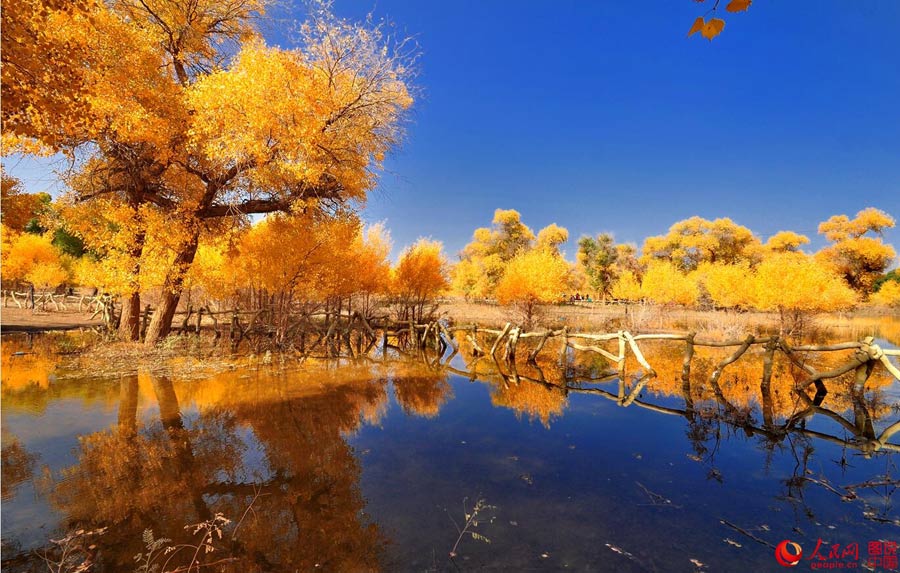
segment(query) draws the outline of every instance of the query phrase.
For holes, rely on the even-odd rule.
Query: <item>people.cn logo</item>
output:
[[[775,550],[775,557],[779,564],[785,567],[791,567],[795,566],[800,562],[802,555],[802,549],[798,543],[788,540],[784,540],[778,544]]]

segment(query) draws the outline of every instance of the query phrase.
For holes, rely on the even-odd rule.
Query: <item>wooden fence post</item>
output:
[[[559,355],[559,362],[565,367],[568,350],[568,331],[567,326],[564,326],[562,330],[562,344],[560,348]]]

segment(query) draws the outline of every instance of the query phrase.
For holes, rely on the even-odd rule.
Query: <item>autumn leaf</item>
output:
[[[711,41],[715,37],[721,33],[725,26],[725,21],[717,18],[712,18],[704,24],[701,33],[704,37]]]
[[[698,17],[694,22],[689,31],[688,36],[689,37],[703,29],[705,22],[703,17]]]
[[[752,0],[732,0],[727,4],[726,9],[727,11],[733,13],[744,11],[747,11],[752,3]]]

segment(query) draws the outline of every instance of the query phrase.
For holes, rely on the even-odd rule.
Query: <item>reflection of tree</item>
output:
[[[564,388],[548,384],[544,384],[519,377],[518,383],[496,387],[492,395],[492,403],[496,405],[511,408],[520,416],[527,416],[530,421],[539,420],[544,426],[549,428],[551,419],[562,414],[568,403],[567,393]]]
[[[4,335],[0,349],[0,368],[2,375],[0,390],[5,411],[16,410],[31,412],[43,412],[52,401],[62,396],[81,398],[85,403],[110,402],[110,385],[97,384],[95,380],[67,380],[63,385],[55,375],[61,361],[60,354],[67,354],[86,345],[89,339],[87,334],[64,333],[38,335]]]
[[[279,400],[276,392],[258,392],[259,400],[244,399],[234,378],[234,405],[207,405],[199,414],[185,417],[180,407],[178,387],[167,378],[154,378],[152,384],[159,411],[159,421],[140,425],[136,419],[138,379],[128,377],[121,382],[118,428],[82,437],[77,464],[63,472],[64,479],[52,487],[51,499],[67,517],[67,527],[111,526],[99,542],[104,563],[116,571],[133,569],[132,557],[143,549],[141,539],[145,527],[180,544],[191,540],[183,525],[203,521],[220,512],[237,522],[247,512],[229,549],[236,560],[227,566],[233,571],[308,570],[314,569],[363,571],[377,568],[382,555],[383,535],[363,514],[365,503],[359,491],[360,466],[344,437],[358,428],[363,418],[371,418],[381,411],[386,398],[384,384],[352,382]],[[263,459],[253,453],[257,444]]]
[[[368,522],[363,513],[365,502],[359,489],[360,465],[344,438],[345,434],[356,430],[367,410],[386,401],[385,386],[364,383],[323,392],[313,396],[270,403],[247,403],[236,408],[236,417],[253,429],[256,437],[265,449],[267,478],[251,484],[262,493],[254,509],[261,519],[251,519],[243,525],[239,536],[248,551],[264,555],[280,570],[312,570],[320,566],[330,570],[364,571],[377,568],[381,558],[384,539],[376,525]],[[237,514],[254,493],[246,484],[220,484],[209,492],[230,496],[228,513]]]
[[[493,386],[491,398],[494,405],[510,408],[515,411],[517,416],[525,416],[531,421],[539,420],[548,429],[553,418],[562,415],[568,403],[568,390],[564,383],[566,370],[543,359],[537,362],[518,366],[514,363],[505,362],[506,368],[499,362],[488,357],[482,357],[471,361],[467,366],[467,370],[460,370],[449,366],[445,367],[447,371],[474,379],[484,380]]]
[[[2,472],[0,484],[0,498],[7,500],[11,498],[18,486],[32,478],[34,466],[38,456],[27,451],[20,443],[18,439],[14,437],[8,440],[4,439],[2,450]]]
[[[443,369],[432,369],[424,367],[404,367],[392,379],[396,399],[406,414],[413,414],[429,418],[434,417],[438,414],[441,408],[452,396],[452,388],[448,381],[449,373]]]
[[[770,454],[791,435],[814,437],[855,449],[867,455],[879,450],[900,451],[900,447],[887,441],[900,429],[899,421],[876,436],[876,422],[892,412],[881,389],[892,380],[887,372],[878,370],[866,381],[867,393],[854,388],[853,372],[829,381],[829,392],[794,391],[803,373],[788,360],[776,354],[774,345],[750,350],[741,361],[728,362],[733,350],[703,347],[686,354],[678,345],[666,342],[645,341],[647,359],[658,373],[651,381],[642,376],[634,380],[619,377],[609,364],[590,353],[577,354],[565,363],[523,364],[486,358],[475,359],[463,370],[447,367],[451,372],[490,383],[494,388],[493,401],[548,424],[550,419],[564,410],[568,393],[575,392],[598,395],[624,406],[635,406],[670,415],[683,416],[687,422],[687,436],[695,452],[695,459],[711,462],[723,438],[734,432],[758,438],[763,448]],[[807,419],[816,414],[833,419],[845,429],[849,438],[807,429]],[[823,369],[846,361],[845,352],[823,353],[810,362]],[[644,394],[684,400],[684,409],[660,405],[642,398]],[[618,387],[616,393],[595,385],[616,381]],[[710,474],[718,480],[721,475],[712,467]],[[822,407],[827,394],[829,408]]]

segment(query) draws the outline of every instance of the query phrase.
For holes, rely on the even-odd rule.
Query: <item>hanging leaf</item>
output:
[[[704,21],[703,17],[698,17],[694,22],[689,31],[688,36],[689,37],[703,29],[705,21]]]
[[[705,23],[701,31],[701,34],[710,41],[721,33],[725,26],[725,21],[717,18],[712,18]]]
[[[752,0],[732,0],[727,4],[726,9],[727,11],[733,13],[744,11],[747,11],[752,3]]]

